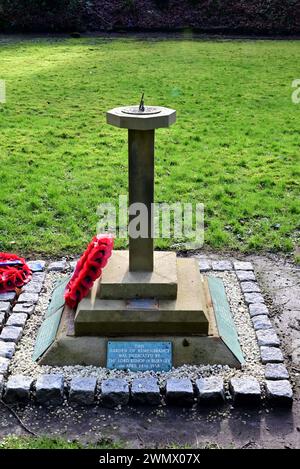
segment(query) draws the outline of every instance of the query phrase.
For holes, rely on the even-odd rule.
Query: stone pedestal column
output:
[[[143,230],[148,237],[133,237],[134,233],[132,233],[129,225],[129,271],[134,272],[138,271],[153,272],[153,222],[152,205],[154,201],[154,130],[143,131],[137,130],[128,130],[128,137],[129,173],[129,206],[134,208],[133,204],[139,203],[143,204],[145,212],[147,210],[147,216],[141,219],[145,225]],[[129,214],[129,222],[135,218],[136,213]],[[140,214],[144,214],[143,210]]]
[[[158,128],[168,127],[176,121],[176,111],[171,109],[156,106],[152,107],[146,106],[142,112],[138,106],[127,107],[116,108],[107,112],[107,122],[112,125],[122,128],[128,128],[129,183],[129,207],[133,207],[129,214],[129,272],[153,272],[154,268],[153,235],[153,223],[152,204],[154,201],[154,145],[155,129]],[[137,237],[134,229],[130,229],[130,222],[137,216],[143,220],[144,224],[139,231],[141,236]],[[140,203],[144,205],[147,215],[146,220],[139,216],[140,212],[132,204]]]

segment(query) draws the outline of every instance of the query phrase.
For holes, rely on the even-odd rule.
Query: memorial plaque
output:
[[[70,277],[66,278],[65,278],[57,283],[54,289],[51,300],[47,311],[45,315],[45,318],[47,318],[58,311],[60,309],[64,306],[65,302],[64,295],[65,289],[70,279]]]
[[[107,348],[107,368],[114,369],[136,371],[169,371],[172,367],[172,343],[168,341],[109,341]]]
[[[221,279],[214,277],[208,277],[208,281],[209,287],[210,292],[213,303],[215,314],[219,334],[222,339],[227,346],[241,363],[244,363],[244,359],[233,318],[231,313],[229,304],[227,298],[226,293],[223,282]]]
[[[61,280],[55,285],[51,300],[45,316],[44,320],[39,329],[37,336],[34,350],[32,358],[34,362],[39,359],[43,354],[50,346],[54,342],[64,308],[65,302],[64,298],[64,294],[66,286],[70,279],[69,277]]]
[[[38,360],[42,355],[50,346],[54,342],[56,335],[60,322],[63,310],[63,306],[45,320],[44,320],[39,329],[36,340],[35,346],[32,357],[33,361]]]

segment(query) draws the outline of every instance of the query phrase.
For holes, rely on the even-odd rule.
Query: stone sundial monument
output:
[[[140,106],[118,107],[107,112],[107,123],[122,129],[128,129],[129,205],[143,203],[148,209],[147,229],[149,236],[135,238],[129,227],[129,251],[114,251],[108,264],[103,271],[102,278],[97,280],[89,295],[80,302],[75,313],[68,308],[60,305],[66,281],[57,287],[37,340],[34,356],[41,364],[60,365],[93,365],[112,368],[139,370],[165,370],[185,364],[226,364],[239,367],[243,359],[221,279],[207,279],[201,275],[195,258],[177,258],[174,252],[154,251],[152,238],[153,219],[151,205],[154,201],[154,149],[155,129],[170,127],[176,120],[176,111],[165,107],[145,106],[142,96]],[[134,217],[129,210],[129,221]]]

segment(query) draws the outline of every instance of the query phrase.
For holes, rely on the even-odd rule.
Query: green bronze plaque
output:
[[[64,308],[65,302],[64,298],[64,294],[66,286],[70,279],[70,277],[61,280],[55,285],[50,303],[43,322],[40,327],[37,336],[34,351],[32,357],[34,361],[38,360],[42,355],[50,346],[54,342],[61,318]]]
[[[38,360],[49,347],[54,342],[59,325],[63,310],[63,307],[44,320],[40,327],[37,336],[35,346],[32,357],[33,361]]]
[[[233,318],[231,313],[229,304],[227,298],[226,293],[223,282],[221,279],[214,277],[208,277],[209,288],[213,303],[216,320],[219,334],[222,339],[227,346],[239,361],[240,363],[244,363],[244,359]]]
[[[66,286],[70,279],[70,277],[66,278],[65,278],[57,283],[53,291],[52,298],[45,316],[46,319],[59,310],[64,307],[65,302],[64,298],[64,294]]]

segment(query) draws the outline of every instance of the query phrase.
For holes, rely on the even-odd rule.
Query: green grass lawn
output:
[[[60,437],[54,438],[45,436],[35,437],[15,436],[11,435],[3,439],[0,443],[0,450],[3,449],[117,449],[124,448],[124,444],[115,443],[108,441],[101,441],[97,444],[84,445],[78,441],[72,441],[64,439]]]
[[[34,437],[9,435],[0,442],[0,450],[7,449],[96,449],[100,450],[115,449],[125,449],[129,446],[124,442],[120,441],[114,442],[107,440],[102,440],[95,444],[84,444],[77,440],[71,441],[61,437],[52,437],[42,436]],[[172,443],[166,446],[159,446],[159,448],[166,449],[189,449],[194,446],[188,445],[180,445],[177,443]],[[202,449],[221,449],[220,445],[210,442],[202,444]],[[198,444],[193,447],[199,448]]]
[[[118,195],[127,193],[127,131],[108,126],[105,121],[105,111],[118,105],[139,102],[141,90],[145,91],[147,103],[163,105],[175,108],[178,114],[177,124],[168,129],[158,130],[156,140],[156,202],[192,201],[205,203],[205,244],[216,249],[293,251],[299,232],[299,144],[300,106],[291,102],[291,82],[300,76],[300,41],[209,41],[175,40],[147,41],[128,39],[83,38],[79,39],[49,39],[0,42],[0,79],[6,79],[7,103],[0,105],[0,250],[11,250],[24,254],[58,255],[81,252],[96,229],[97,217],[96,210],[99,202],[116,202]],[[158,242],[157,247],[170,247],[175,241],[166,239]],[[116,247],[125,247],[119,240]]]

